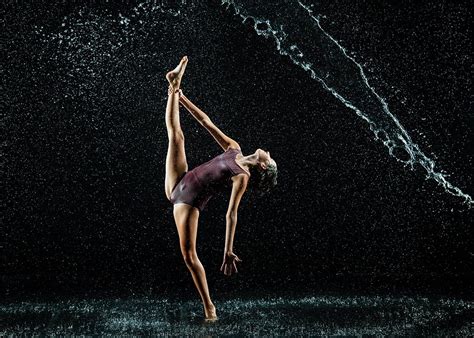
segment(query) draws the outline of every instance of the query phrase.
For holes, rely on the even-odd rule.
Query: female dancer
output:
[[[173,213],[179,236],[181,252],[203,302],[206,320],[217,320],[216,309],[210,298],[205,271],[196,253],[196,241],[199,215],[213,194],[224,187],[232,185],[230,200],[226,216],[227,226],[223,262],[220,270],[229,277],[234,271],[238,273],[236,263],[241,261],[233,251],[233,241],[237,220],[237,211],[241,198],[247,187],[258,192],[266,192],[277,183],[277,167],[269,152],[258,149],[252,154],[247,156],[242,154],[238,143],[226,135],[214,125],[208,116],[183,95],[180,85],[188,60],[185,55],[177,67],[165,75],[170,84],[166,112],[166,123],[169,141],[168,151],[166,161],[165,192],[167,197],[174,206]],[[214,138],[225,151],[207,162],[189,171],[184,146],[184,135],[180,126],[179,111],[180,102]]]

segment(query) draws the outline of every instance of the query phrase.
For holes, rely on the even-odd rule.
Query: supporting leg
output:
[[[199,214],[199,210],[196,208],[186,204],[176,204],[174,207],[174,215],[179,234],[181,251],[186,265],[191,273],[196,287],[203,302],[206,319],[212,320],[217,318],[215,307],[211,300],[208,287],[205,270],[196,253],[196,243]]]

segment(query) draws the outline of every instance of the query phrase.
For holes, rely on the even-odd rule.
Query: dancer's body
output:
[[[170,84],[168,94],[168,100],[166,110],[166,123],[169,141],[168,151],[166,160],[165,193],[167,197],[174,205],[173,213],[179,235],[181,251],[186,264],[192,275],[195,284],[203,302],[206,319],[211,320],[217,319],[215,307],[210,298],[205,271],[197,256],[196,249],[196,241],[199,215],[213,194],[228,183],[233,185],[226,217],[227,224],[223,263],[221,269],[226,276],[237,270],[236,262],[242,262],[233,252],[233,241],[237,220],[237,212],[240,201],[248,185],[251,176],[255,175],[256,188],[267,188],[276,184],[276,164],[268,152],[258,149],[253,154],[246,156],[242,155],[239,144],[219,130],[212,122],[208,116],[185,97],[180,89],[180,84],[188,61],[187,57],[183,57],[180,63],[174,70],[167,73],[166,77]],[[184,146],[184,135],[180,126],[179,111],[179,102],[206,128],[225,151],[211,160],[189,171]]]

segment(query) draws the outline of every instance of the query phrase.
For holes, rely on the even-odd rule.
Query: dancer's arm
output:
[[[236,262],[241,262],[240,258],[233,252],[233,243],[237,221],[237,211],[242,195],[246,189],[249,177],[247,175],[243,176],[235,176],[236,178],[234,181],[228,210],[226,216],[226,234],[223,263],[220,270],[226,275],[230,275],[234,272],[238,272],[237,269]]]
[[[239,144],[234,140],[223,133],[211,120],[207,114],[206,114],[189,100],[184,94],[180,94],[180,102],[193,116],[202,126],[204,126],[222,148],[226,150],[231,146],[232,148],[236,148],[240,149]]]
[[[235,231],[236,226],[238,217],[237,216],[237,212],[242,196],[246,189],[249,177],[246,175],[240,175],[235,178],[233,185],[230,199],[228,209],[226,215],[226,220],[227,226],[226,233],[225,248],[224,252],[232,252],[233,248],[233,243]]]

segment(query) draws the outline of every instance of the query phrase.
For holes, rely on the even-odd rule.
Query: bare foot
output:
[[[171,71],[166,74],[166,77],[170,84],[174,89],[176,89],[180,87],[180,83],[186,67],[188,60],[187,56],[184,56],[181,60],[179,64],[175,69]]]
[[[213,304],[209,307],[206,307],[205,310],[205,321],[214,321],[218,319],[217,315],[216,314],[216,310],[214,305]]]

